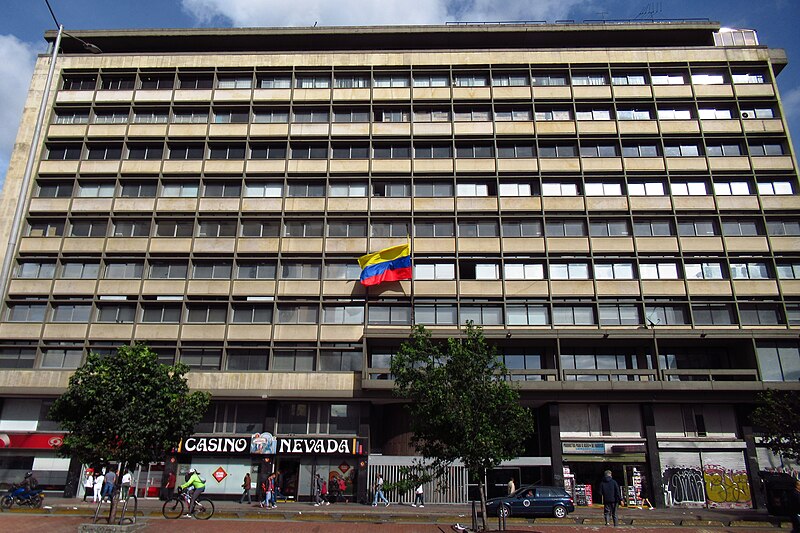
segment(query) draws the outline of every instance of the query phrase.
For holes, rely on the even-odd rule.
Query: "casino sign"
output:
[[[353,438],[298,437],[277,437],[267,432],[244,437],[192,436],[185,439],[179,445],[178,452],[191,454],[254,455],[362,455],[366,452],[363,439]]]

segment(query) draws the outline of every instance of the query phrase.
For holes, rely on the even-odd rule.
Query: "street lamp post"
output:
[[[48,0],[44,0],[58,29],[56,37],[54,42],[47,76],[32,137],[25,169],[21,183],[16,207],[9,234],[9,238],[0,273],[0,283],[2,283],[2,294],[6,294],[11,278],[10,274],[13,255],[18,241],[21,223],[30,189],[33,170],[48,103],[52,81],[62,38],[65,35],[79,41],[85,50],[93,54],[101,54],[102,50],[97,46],[64,31],[63,25],[59,23]]]
[[[10,279],[10,269],[13,256],[17,244],[21,222],[24,213],[31,182],[32,173],[48,103],[51,85],[63,32],[63,25],[59,25],[51,56],[50,63],[37,118],[29,150],[28,157],[20,189],[14,216],[9,233],[9,239],[0,274],[3,285],[3,295],[7,289]]]

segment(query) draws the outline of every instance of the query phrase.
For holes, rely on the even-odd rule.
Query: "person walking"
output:
[[[321,498],[322,490],[322,486],[323,482],[320,475],[317,473],[314,478],[312,487],[313,495],[314,506],[319,506],[322,502],[322,496]]]
[[[387,508],[390,504],[388,500],[383,493],[383,489],[384,481],[381,473],[377,473],[377,478],[375,484],[375,492],[372,506],[377,506],[378,500],[382,500],[385,504]]]
[[[789,495],[789,505],[788,507],[791,514],[791,520],[793,528],[791,533],[800,533],[800,480],[796,480],[794,490]]]
[[[424,508],[424,492],[423,485],[419,484],[415,490],[415,496],[414,503],[412,503],[412,507],[417,507],[418,502],[420,508]]]
[[[603,480],[600,484],[600,491],[604,507],[604,513],[605,525],[609,526],[609,514],[613,520],[613,526],[616,527],[618,523],[617,514],[617,508],[622,498],[621,488],[617,482],[612,478],[612,474],[610,470],[605,470]]]
[[[101,493],[104,482],[104,477],[99,471],[94,478],[93,493],[93,503],[101,501]]]
[[[264,483],[264,499],[260,506],[268,509],[273,508],[272,502],[275,490],[275,481],[276,477],[275,473],[271,473],[268,477]]]
[[[331,476],[328,486],[329,498],[329,503],[338,503],[339,499],[339,489],[338,476]]]
[[[170,471],[167,476],[167,480],[162,492],[162,500],[167,501],[171,499],[173,495],[176,482],[176,476],[174,472]]]
[[[508,495],[512,495],[515,492],[516,488],[513,476],[512,478],[510,478],[507,484],[508,491]]]
[[[270,502],[271,508],[277,508],[277,500],[278,494],[281,490],[282,476],[280,470],[276,470],[273,474],[273,489],[271,498]]]
[[[87,469],[85,474],[86,476],[84,482],[84,487],[85,493],[84,491],[83,501],[86,502],[86,498],[93,494],[94,480],[94,473],[92,469]]]
[[[251,475],[248,471],[244,477],[242,485],[243,492],[240,498],[240,504],[243,504],[245,497],[248,499],[248,504],[252,504],[250,493],[251,487]]]

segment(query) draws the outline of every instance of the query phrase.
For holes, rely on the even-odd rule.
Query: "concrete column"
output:
[[[549,436],[550,452],[552,463],[552,482],[553,486],[564,487],[563,462],[562,448],[560,434],[559,404],[553,403],[547,407],[547,416],[549,424]]]
[[[651,503],[656,507],[663,508],[665,504],[663,491],[661,486],[662,474],[657,438],[653,404],[642,404],[641,409],[643,423],[645,431],[646,443],[646,453],[648,461],[648,476],[650,499]]]
[[[81,475],[82,464],[74,457],[72,457],[69,464],[65,486],[64,491],[64,498],[73,498],[77,496],[81,496],[82,495],[78,492],[82,490]]]
[[[739,406],[736,410],[737,421],[742,438],[746,446],[745,453],[745,460],[752,501],[754,508],[759,509],[766,508],[766,498],[765,491],[759,473],[759,467],[757,455],[756,445],[753,433],[753,429],[749,422],[749,410]]]

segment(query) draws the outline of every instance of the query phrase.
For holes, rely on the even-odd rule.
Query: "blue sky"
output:
[[[701,18],[720,22],[723,26],[756,29],[761,43],[774,48],[785,48],[789,57],[789,65],[778,78],[784,109],[796,138],[800,139],[800,36],[796,28],[800,18],[800,0],[703,0],[376,0],[50,0],[56,15],[67,30],[90,29],[280,26],[399,24],[438,24],[450,21],[541,21],[603,19],[676,19]],[[36,54],[44,51],[43,31],[56,28],[43,0],[0,0],[3,15],[0,19],[0,130],[0,180],[5,175]]]

